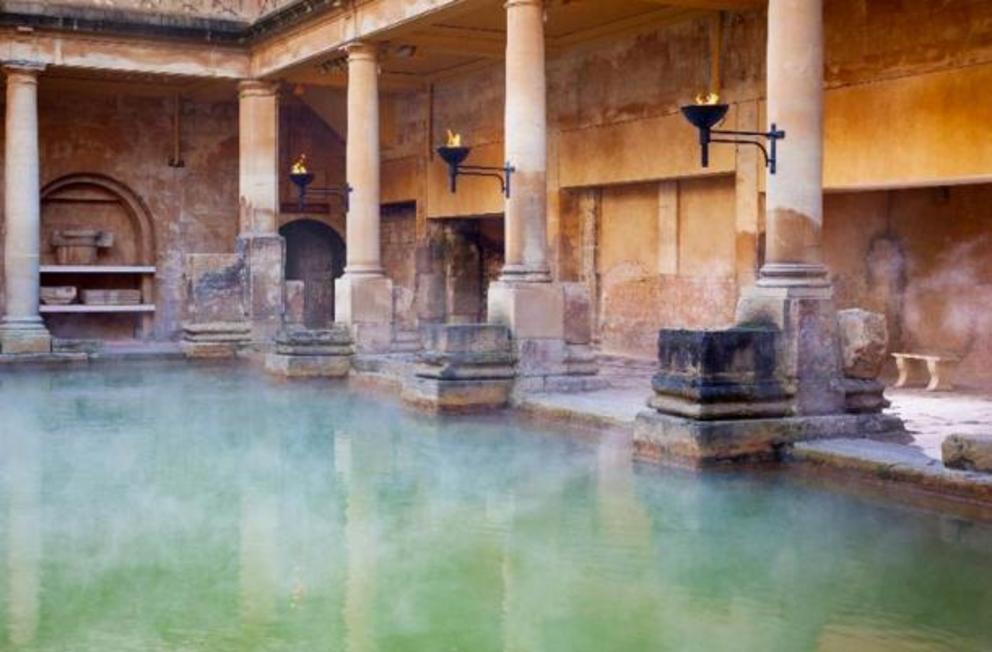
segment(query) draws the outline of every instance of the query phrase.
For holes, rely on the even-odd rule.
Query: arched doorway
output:
[[[318,221],[309,219],[300,219],[287,223],[279,229],[286,242],[286,279],[304,281],[304,325],[310,328],[325,328],[334,321],[334,280],[342,275],[345,262],[345,244],[341,237],[330,227]]]

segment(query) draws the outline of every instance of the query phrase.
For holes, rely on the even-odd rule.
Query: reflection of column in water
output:
[[[27,645],[35,639],[39,621],[40,599],[40,566],[42,542],[40,497],[41,487],[40,443],[38,435],[20,436],[8,431],[4,432],[6,468],[9,485],[10,506],[8,539],[7,574],[8,591],[8,629],[10,641],[15,646]]]
[[[597,450],[597,502],[599,522],[607,543],[613,546],[621,546],[629,551],[635,548],[646,557],[650,552],[651,532],[651,522],[634,489],[631,452],[628,447],[618,445],[612,442],[603,442]]]
[[[369,478],[370,468],[364,466],[360,473],[354,473],[353,460],[352,437],[339,434],[335,441],[335,467],[342,476],[347,491],[344,533],[347,561],[343,618],[348,652],[368,652],[375,649],[373,634],[373,617],[375,593],[375,546],[373,526],[373,501]]]
[[[257,439],[249,448],[245,462],[246,473],[242,479],[240,572],[242,618],[245,625],[262,625],[272,622],[276,615],[279,564],[277,531],[279,516],[276,475],[280,465],[280,449],[278,439],[274,434],[256,432],[251,435]]]

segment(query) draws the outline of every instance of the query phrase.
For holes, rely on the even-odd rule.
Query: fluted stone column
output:
[[[511,196],[505,202],[505,265],[499,280],[491,285],[488,294],[488,316],[490,322],[508,325],[516,340],[563,340],[564,302],[561,286],[551,282],[548,260],[547,227],[547,151],[546,84],[543,0],[508,0],[505,5],[507,20],[505,119],[504,138],[507,161],[516,169],[512,179]],[[542,354],[528,359],[562,357]]]
[[[378,53],[374,44],[356,43],[348,46],[348,87],[347,98],[348,120],[346,152],[347,181],[351,189],[346,228],[346,264],[344,275],[335,282],[335,321],[351,325],[358,349],[365,351],[385,351],[391,346],[393,310],[392,282],[385,276],[381,261],[380,222],[380,154],[378,76]]]
[[[285,242],[278,232],[279,198],[279,100],[277,83],[254,80],[246,80],[239,83],[239,179],[240,213],[238,252],[244,258],[247,270],[248,309],[254,341],[270,340],[281,327],[284,310]]]
[[[737,312],[738,323],[770,323],[780,330],[777,360],[778,373],[793,395],[795,412],[801,416],[842,412],[844,399],[840,384],[841,375],[836,316],[828,273],[822,262],[821,235],[823,194],[822,183],[823,133],[823,0],[770,0],[768,11],[767,86],[767,118],[787,133],[785,139],[779,143],[777,173],[767,175],[766,218],[766,260],[756,285],[742,293]]]
[[[827,271],[822,262],[822,237],[823,189],[822,176],[823,144],[823,35],[822,0],[771,0],[768,10],[767,79],[767,116],[787,132],[787,136],[779,148],[777,174],[767,176],[766,207],[766,261],[761,271],[760,284],[768,286],[796,285],[821,286],[827,285]]]
[[[5,309],[0,328],[0,350],[6,354],[51,352],[51,338],[39,314],[40,273],[40,187],[37,94],[38,75],[45,66],[29,62],[9,62],[4,65],[6,76],[5,189],[4,212],[5,228],[4,259]]]

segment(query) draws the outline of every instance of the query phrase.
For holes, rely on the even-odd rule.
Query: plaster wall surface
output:
[[[963,357],[957,372],[959,382],[992,387],[992,340],[987,336],[992,330],[992,217],[987,209],[992,201],[992,185],[984,185],[833,194],[827,195],[825,205],[824,240],[827,263],[832,271],[838,308],[859,307],[886,314],[890,337],[889,351],[915,352],[942,351]]]

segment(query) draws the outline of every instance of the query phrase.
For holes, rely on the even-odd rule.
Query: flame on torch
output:
[[[306,155],[301,153],[297,160],[292,164],[291,171],[292,174],[307,174],[308,172],[306,161]]]
[[[697,105],[714,105],[719,103],[720,98],[718,93],[714,92],[708,92],[704,93],[701,93],[696,96],[695,101]]]
[[[447,132],[447,138],[446,147],[461,147],[461,135],[454,133],[449,129]]]

